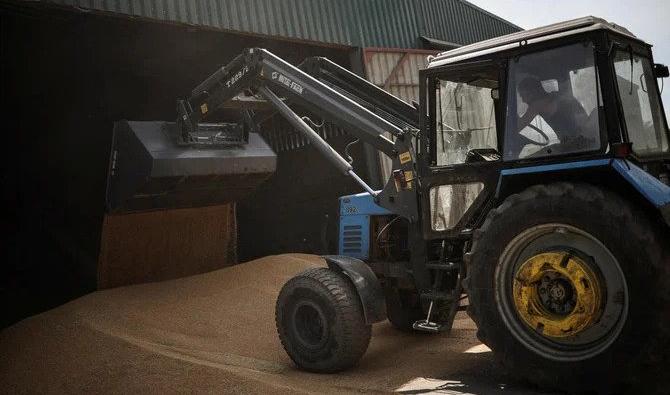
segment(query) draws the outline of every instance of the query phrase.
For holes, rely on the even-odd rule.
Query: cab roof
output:
[[[441,53],[434,57],[430,58],[427,68],[435,67],[513,48],[524,42],[528,44],[569,36],[596,30],[606,30],[637,39],[630,31],[618,25],[609,22],[604,19],[592,16],[580,18],[514,33],[464,46]]]

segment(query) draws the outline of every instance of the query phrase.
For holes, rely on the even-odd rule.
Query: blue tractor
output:
[[[370,336],[370,323],[385,316],[400,330],[449,331],[457,311],[465,308],[478,327],[478,336],[514,374],[545,386],[570,390],[640,388],[661,385],[656,372],[669,351],[670,313],[670,154],[668,129],[656,79],[668,76],[667,67],[653,63],[650,47],[624,28],[590,17],[518,33],[452,50],[430,59],[428,67],[420,72],[421,90],[415,149],[405,158],[413,164],[413,173],[394,166],[390,182],[394,189],[415,191],[417,212],[399,212],[370,192],[340,197],[339,257],[326,257],[331,269],[314,269],[291,280],[280,295],[277,308],[278,329],[286,349],[298,366],[315,371],[332,371],[349,367],[363,354]]]
[[[362,185],[363,193],[340,198],[339,255],[323,256],[329,267],[310,269],[286,282],[275,305],[278,335],[288,355],[302,369],[317,372],[335,372],[355,366],[369,345],[372,324],[387,319],[401,331],[449,332],[457,312],[465,309],[478,326],[478,336],[512,372],[541,385],[572,390],[638,388],[658,383],[670,349],[670,140],[657,79],[668,77],[668,67],[653,62],[651,46],[621,27],[598,18],[586,17],[464,46],[429,59],[428,67],[420,72],[420,101],[411,106],[324,58],[310,58],[296,68],[264,49],[250,48],[197,87],[188,98],[178,101],[178,122],[127,122],[117,125],[109,182],[110,210],[138,209],[215,204],[245,192],[229,188],[234,184],[250,189],[274,171],[275,157],[257,133],[264,117],[248,104],[262,102],[287,119],[336,168]],[[376,191],[354,172],[353,166],[311,127],[319,123],[295,112],[304,110],[308,116],[335,123],[383,154],[392,169],[382,190]],[[215,110],[235,98],[242,115],[238,123],[201,123]],[[224,182],[234,176],[239,183]]]

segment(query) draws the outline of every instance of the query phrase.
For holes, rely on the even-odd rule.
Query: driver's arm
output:
[[[529,105],[528,109],[527,110],[519,119],[517,125],[517,132],[519,133],[532,122],[532,121],[539,113],[539,111],[534,107],[536,106]]]
[[[526,111],[517,121],[517,133],[511,134],[508,137],[508,141],[506,145],[508,151],[507,155],[512,158],[518,158],[523,148],[527,143],[525,138],[520,132],[529,125],[532,121],[539,113],[535,106],[529,105]]]

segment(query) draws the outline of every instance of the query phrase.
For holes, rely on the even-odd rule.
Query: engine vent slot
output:
[[[362,227],[359,225],[344,225],[342,234],[343,238],[342,245],[344,246],[342,251],[346,254],[347,253],[360,254],[362,251]]]

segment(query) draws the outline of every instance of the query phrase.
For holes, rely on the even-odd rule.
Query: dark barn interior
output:
[[[354,58],[348,47],[321,46],[300,42],[192,28],[186,26],[42,7],[18,6],[4,4],[0,5],[0,43],[5,150],[2,169],[2,229],[4,234],[2,288],[3,327],[24,317],[57,305],[100,286],[99,263],[105,216],[105,188],[113,123],[118,120],[172,120],[175,116],[175,98],[184,95],[219,66],[225,64],[246,47],[262,46],[296,64],[306,57],[316,55],[325,56],[350,69]],[[237,203],[237,221],[228,219],[218,224],[206,207],[175,218],[166,213],[161,221],[137,219],[125,227],[135,229],[134,238],[173,232],[175,243],[197,245],[202,248],[236,241],[197,234],[222,225],[234,232],[237,223],[239,261],[263,255],[291,251],[318,252],[333,251],[338,195],[358,192],[358,187],[349,179],[339,174],[310,147],[280,151],[277,173],[251,196]],[[220,248],[195,270],[211,270],[217,265],[233,263],[234,257],[216,255],[225,250]],[[342,132],[330,140],[340,152],[351,138]],[[362,144],[357,144],[352,152],[358,166],[365,166]],[[160,259],[159,252],[141,255],[147,259]],[[286,129],[281,121],[273,120],[273,127]],[[161,278],[170,278],[185,272],[164,274]]]

